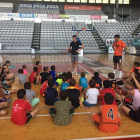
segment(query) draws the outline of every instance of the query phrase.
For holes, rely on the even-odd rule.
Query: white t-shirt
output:
[[[90,104],[97,104],[97,100],[98,100],[99,93],[98,89],[94,88],[91,88],[87,90],[86,95],[87,96],[89,97],[85,100]]]

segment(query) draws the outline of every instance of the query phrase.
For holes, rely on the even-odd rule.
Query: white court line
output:
[[[78,66],[80,66],[82,68],[91,75],[93,76],[93,74],[92,74],[87,70],[85,68],[78,64]]]
[[[107,139],[112,139],[125,138],[133,138],[140,137],[140,135],[126,135],[122,136],[116,136],[106,137],[102,137],[92,138],[88,138],[74,139],[69,139],[72,140],[99,140],[104,139],[109,140]]]
[[[74,113],[74,115],[79,114],[90,114],[92,112],[77,112],[79,113]],[[48,116],[52,116],[49,114],[46,114],[42,115],[36,115],[36,117]],[[10,119],[12,117],[0,117],[0,119]]]

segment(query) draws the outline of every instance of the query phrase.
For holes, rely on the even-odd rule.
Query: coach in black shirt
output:
[[[77,36],[75,35],[73,35],[73,40],[70,44],[70,45],[66,51],[62,53],[66,53],[69,49],[71,49],[72,46],[71,55],[71,59],[73,67],[74,68],[77,70],[78,56],[78,52],[84,48],[84,46],[81,42],[77,41]],[[79,47],[79,46],[81,46],[80,50]]]

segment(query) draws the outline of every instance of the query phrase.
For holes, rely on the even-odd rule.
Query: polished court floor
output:
[[[24,140],[55,140],[78,139],[83,139],[87,140],[100,139],[106,139],[106,140],[115,138],[124,140],[130,138],[133,140],[138,140],[140,136],[140,124],[133,121],[127,116],[122,112],[121,108],[118,109],[121,114],[122,124],[119,131],[115,133],[106,133],[100,132],[93,122],[90,115],[90,111],[97,111],[99,106],[99,102],[97,106],[86,109],[86,110],[81,108],[75,109],[75,113],[71,124],[67,126],[56,126],[52,118],[48,112],[50,106],[45,105],[43,97],[41,97],[39,93],[41,85],[32,85],[32,89],[36,92],[36,96],[40,98],[40,103],[35,107],[39,107],[39,111],[36,117],[24,126],[18,126],[14,124],[10,121],[10,118],[12,110],[12,104],[17,98],[15,94],[11,94],[13,102],[9,104],[7,109],[8,113],[5,117],[0,117],[0,140],[19,140],[17,139]],[[46,66],[50,67],[51,65],[55,65],[58,72],[59,73],[68,71],[68,65],[70,65],[72,72],[72,66],[70,60],[70,55],[58,54],[60,55],[0,55],[0,62],[8,60],[12,61],[11,68],[11,72],[17,73],[18,69],[20,69],[24,63],[28,65],[28,72],[31,73],[34,66],[35,61],[41,61],[42,67]],[[102,80],[106,79],[108,73],[113,71],[113,61],[112,63],[113,55],[111,54],[85,54],[84,57],[79,57],[78,68],[78,74],[83,71],[86,72],[86,76],[88,80],[89,80],[95,71],[98,71]],[[123,58],[123,72],[129,71],[133,66],[133,61],[140,61],[140,56],[124,55]],[[23,85],[17,86],[16,85],[17,76],[16,79],[12,84],[12,89],[18,89],[23,88]],[[116,79],[118,76],[118,72],[116,72]],[[76,77],[78,82],[79,75]]]

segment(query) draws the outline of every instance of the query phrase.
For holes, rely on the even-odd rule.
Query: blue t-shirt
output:
[[[87,80],[84,76],[84,78],[80,77],[79,81],[80,87],[81,85],[83,89],[86,89],[88,86]]]
[[[45,95],[45,104],[48,105],[54,105],[54,104],[56,100],[55,100],[58,95],[58,93],[56,89],[52,87],[48,87],[46,92]]]
[[[61,88],[61,90],[66,90],[67,87],[71,87],[69,85],[69,83],[62,83]]]
[[[49,72],[51,76],[52,76],[54,81],[56,81],[56,76],[55,78],[56,74],[55,71],[51,71]]]

